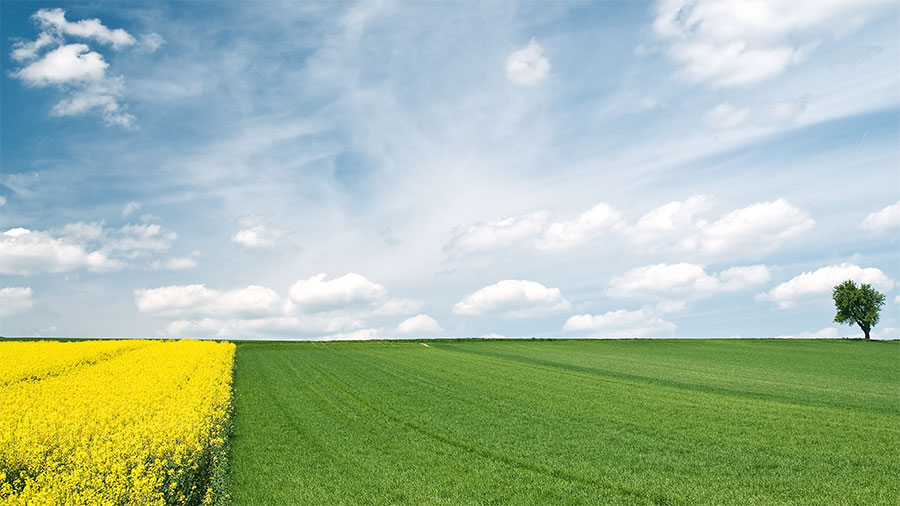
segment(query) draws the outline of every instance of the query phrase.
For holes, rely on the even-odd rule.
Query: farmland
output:
[[[83,342],[0,342],[0,505],[121,505],[216,504],[224,502],[227,438],[231,415],[233,344],[190,341],[169,342],[132,340]]]
[[[900,495],[900,390],[900,342],[732,340],[565,341],[444,341],[328,343],[238,343],[235,374],[235,414],[229,489],[236,505],[315,504],[672,504],[676,503],[739,504],[890,504]]]

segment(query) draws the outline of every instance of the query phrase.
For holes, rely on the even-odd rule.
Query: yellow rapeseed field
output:
[[[0,342],[0,505],[123,505],[222,504],[229,501],[224,492],[225,454],[232,407],[233,343],[131,340],[127,341],[54,342]]]

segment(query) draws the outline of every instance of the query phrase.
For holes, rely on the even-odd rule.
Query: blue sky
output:
[[[853,336],[859,329],[834,324],[830,287],[847,278],[872,284],[888,296],[875,336],[900,338],[900,8],[892,1],[768,1],[667,0],[655,2],[374,2],[80,3],[3,2],[0,215],[0,334],[8,336],[143,336],[336,339],[430,336]]]

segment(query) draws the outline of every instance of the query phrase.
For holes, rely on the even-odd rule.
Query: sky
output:
[[[361,339],[407,337],[833,337],[861,335],[859,328],[835,324],[831,288],[846,278],[871,285],[887,296],[874,337],[900,338],[900,6],[891,0],[713,0],[504,2],[4,2],[0,6],[0,167],[0,336],[195,337],[250,339]]]

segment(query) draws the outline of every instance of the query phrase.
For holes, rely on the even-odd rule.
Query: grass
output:
[[[730,340],[663,340],[595,341],[566,340],[440,341],[417,342],[239,343],[236,356],[234,429],[229,486],[235,505],[356,504],[891,504],[900,494],[900,343],[850,341]]]

